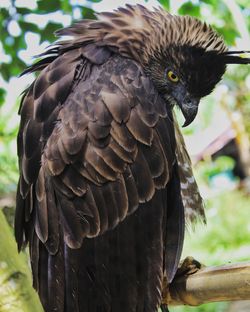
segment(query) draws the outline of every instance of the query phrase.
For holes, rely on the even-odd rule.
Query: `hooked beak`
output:
[[[186,97],[184,101],[180,102],[179,101],[179,106],[182,112],[184,117],[185,117],[185,121],[182,127],[185,127],[191,124],[191,123],[195,118],[197,114],[199,101],[198,99],[193,99]]]
[[[172,106],[176,104],[178,105],[181,110],[185,120],[183,127],[185,127],[191,124],[191,123],[195,118],[197,114],[200,98],[191,96],[191,95],[186,89],[184,85],[180,84],[177,87],[172,90],[170,99],[174,99],[174,102],[170,102]],[[169,96],[165,99],[169,100]]]

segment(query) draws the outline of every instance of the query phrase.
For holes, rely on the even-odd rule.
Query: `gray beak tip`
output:
[[[182,126],[182,127],[186,127],[190,125],[193,121],[195,118],[197,113],[189,116],[187,117],[189,118],[185,118],[185,121],[183,125]]]
[[[190,126],[190,123],[186,121],[185,121],[183,125],[182,124],[182,128],[184,128],[188,126],[189,124]]]
[[[183,103],[181,106],[181,110],[185,118],[185,121],[182,127],[186,127],[191,124],[193,120],[194,120],[196,116],[198,111],[198,107],[199,101],[190,101],[186,103]]]

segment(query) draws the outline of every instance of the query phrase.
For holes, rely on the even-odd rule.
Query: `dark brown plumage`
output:
[[[183,243],[185,220],[184,214],[192,221],[200,217],[204,220],[203,204],[192,173],[191,164],[180,132],[172,112],[172,105],[178,103],[186,118],[186,124],[191,122],[196,115],[199,98],[209,93],[224,73],[226,63],[241,63],[241,57],[227,53],[223,41],[206,25],[192,18],[173,16],[162,10],[151,12],[141,6],[128,6],[111,13],[98,14],[98,21],[85,20],[58,32],[59,35],[70,35],[73,39],[59,42],[44,54],[42,59],[25,72],[40,71],[39,76],[24,94],[20,108],[21,121],[18,137],[18,149],[20,176],[17,193],[15,232],[19,250],[24,244],[29,243],[34,286],[38,291],[45,311],[123,312],[155,312],[160,305],[163,275],[171,282],[178,266]],[[175,86],[166,79],[170,67],[173,71],[172,80],[177,73],[181,82]],[[217,68],[212,72],[210,67],[211,63]],[[194,73],[192,83],[189,73]]]

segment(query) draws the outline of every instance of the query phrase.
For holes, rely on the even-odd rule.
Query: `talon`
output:
[[[195,273],[202,268],[206,266],[202,264],[198,261],[192,257],[191,256],[187,256],[183,261],[181,261],[176,274],[176,278],[178,275],[178,277],[184,275],[190,275]]]

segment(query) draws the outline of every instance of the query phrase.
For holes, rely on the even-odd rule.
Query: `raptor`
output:
[[[28,243],[29,245],[34,287],[38,292],[45,311],[120,312],[157,312],[161,302],[163,276],[170,283],[175,275],[181,255],[185,224],[188,220],[205,219],[201,197],[192,173],[191,165],[180,130],[173,114],[173,106],[179,107],[185,118],[184,126],[188,126],[194,119],[197,113],[200,99],[210,93],[223,76],[227,64],[249,64],[250,59],[241,57],[238,52],[228,50],[223,41],[207,24],[188,16],[174,16],[160,8],[150,11],[140,5],[128,6],[113,11],[97,14],[97,20],[82,20],[56,33],[63,38],[45,52],[39,61],[24,72],[39,72],[38,76],[24,94],[20,108],[21,121],[18,136],[18,149],[20,176],[17,193],[17,204],[15,222],[15,234],[19,250]]]

